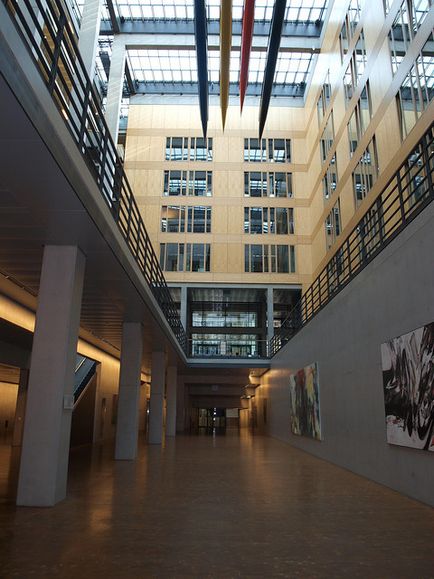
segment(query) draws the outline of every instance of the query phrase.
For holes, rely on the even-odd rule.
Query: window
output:
[[[367,56],[363,29],[361,29],[359,37],[355,49],[345,72],[343,81],[344,87],[345,103],[347,106],[351,99],[362,75],[366,69]]]
[[[321,92],[319,98],[317,102],[318,124],[320,126],[326,113],[331,97],[330,69],[327,72],[326,79],[322,87]]]
[[[327,250],[329,250],[332,246],[341,232],[340,204],[339,198],[338,200],[327,217],[325,222],[326,242]]]
[[[211,207],[195,206],[188,207],[182,206],[162,206],[161,221],[161,231],[171,233],[183,233],[187,231],[189,233],[211,233]],[[187,214],[187,229],[185,228],[186,218]]]
[[[335,134],[334,131],[334,125],[333,110],[332,110],[328,119],[327,123],[321,136],[320,142],[320,146],[321,160],[322,162],[326,160],[328,154],[333,144]]]
[[[257,197],[267,196],[267,188],[268,178],[266,172],[244,172],[244,180],[245,184],[244,191],[244,196]]]
[[[429,193],[429,176],[422,146],[418,145],[408,158],[405,167],[399,172],[401,173],[402,185],[405,190],[405,197],[404,201],[408,202],[412,207],[424,200]],[[431,160],[431,170],[433,163]]]
[[[210,244],[193,243],[193,244],[188,243],[186,250],[186,271],[193,272],[210,272]]]
[[[266,149],[266,139],[248,138],[244,138],[244,161],[253,162],[264,162],[267,160]]]
[[[288,139],[270,139],[244,138],[244,161],[249,162],[270,162],[287,163],[291,162],[291,141]]]
[[[397,103],[401,129],[401,136],[403,140],[412,129],[423,112],[428,106],[434,96],[434,59],[432,52],[429,48],[434,43],[433,34],[431,34],[418,56],[414,64],[406,76],[397,94]]]
[[[166,160],[180,161],[184,161],[188,160],[188,137],[166,137],[166,154],[165,156]]]
[[[184,271],[184,243],[164,243],[160,245],[160,265],[163,271],[176,271],[180,272]]]
[[[245,245],[245,272],[256,273],[295,273],[295,247],[286,245],[271,245],[253,244],[251,245]]]
[[[367,83],[363,89],[360,97],[347,125],[350,151],[350,155],[353,155],[358,145],[359,141],[365,132],[372,117],[372,108],[371,104],[369,83]]]
[[[189,171],[189,181],[188,194],[192,196],[212,196],[212,172],[208,171]]]
[[[404,0],[400,8],[389,32],[389,44],[391,56],[392,72],[395,74],[406,53],[411,41],[411,32],[408,15],[407,4]]]
[[[269,173],[269,197],[292,197],[292,173],[274,172],[276,173]]]
[[[244,195],[250,197],[293,197],[292,178],[292,173],[278,172],[244,172]]]
[[[341,30],[339,38],[341,61],[342,63],[348,51],[350,41],[353,37],[360,19],[362,4],[361,0],[351,0]]]
[[[193,243],[162,243],[160,246],[160,266],[165,271],[176,271],[180,272],[184,271],[193,272],[210,272],[210,244]]]
[[[293,234],[294,232],[294,212],[293,208],[281,207],[244,207],[244,232],[248,234]]]
[[[195,196],[199,197],[204,196],[212,196],[212,171],[190,171],[166,170],[164,173],[164,189],[163,194],[166,196]]]
[[[336,152],[333,156],[325,174],[322,180],[323,186],[323,193],[325,201],[330,198],[330,197],[336,189],[338,181],[338,177],[336,163]]]
[[[202,137],[166,137],[166,148],[165,159],[172,161],[212,161],[213,156],[212,152],[213,148],[212,138],[205,139]]]
[[[164,196],[178,196],[187,194],[187,171],[164,171]]]
[[[268,139],[268,160],[274,162],[289,163],[291,160],[291,153],[290,140],[286,139]]]
[[[188,214],[187,228],[187,232],[192,233],[211,233],[211,207],[199,206],[192,206],[187,208]]]
[[[162,206],[161,227],[161,232],[177,233],[181,233],[185,232],[185,207],[175,206]]]
[[[352,175],[353,179],[353,185],[356,207],[358,207],[371,189],[378,176],[378,164],[375,137],[373,137],[360,159]]]
[[[191,137],[190,152],[190,161],[212,161],[213,157],[213,147],[212,138],[195,137]]]

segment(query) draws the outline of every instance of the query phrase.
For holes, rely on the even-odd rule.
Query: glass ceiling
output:
[[[163,92],[179,94],[183,92],[181,84],[197,84],[197,73],[196,54],[190,44],[184,49],[178,45],[173,49],[129,49],[127,55],[128,70],[131,81],[124,92],[125,96],[134,91],[146,92],[146,83],[166,83]],[[180,19],[185,23],[194,19],[194,0],[112,0],[114,11],[121,23],[129,21],[158,22],[173,22]],[[288,50],[279,52],[274,83],[280,87],[278,94],[284,96],[303,96],[314,61],[314,55],[309,51]],[[328,0],[291,0],[286,7],[285,21],[294,24],[320,24],[324,21]],[[113,38],[106,24],[105,33],[99,40],[99,53],[97,57],[97,74],[102,93],[106,93]],[[249,85],[262,85],[266,59],[266,51],[252,50],[249,69]],[[255,0],[255,21],[268,23],[271,19],[275,0]],[[219,50],[210,50],[208,54],[209,82],[215,84],[214,94],[218,93],[219,73]],[[231,52],[230,83],[237,83],[239,79],[240,51],[235,49]],[[218,21],[220,13],[220,0],[207,0],[208,19]],[[233,0],[233,20],[241,20],[244,0]],[[105,2],[102,17],[105,21],[110,21],[109,11]],[[84,0],[70,0],[82,11]],[[290,91],[293,86],[298,86],[296,93]],[[258,88],[252,89],[252,94],[258,94]],[[285,86],[289,87],[285,94]],[[318,34],[321,28],[317,26]]]
[[[194,20],[194,0],[172,0],[168,1],[140,0],[112,0],[116,16],[126,20],[148,20],[171,19]],[[327,0],[291,0],[286,10],[285,21],[302,23],[323,20]],[[274,0],[256,0],[255,7],[255,21],[271,21]],[[207,0],[207,6],[208,18],[212,20],[218,20],[220,13],[220,0]],[[233,20],[242,20],[243,0],[233,0]],[[111,20],[106,5],[103,10],[103,19]],[[83,0],[79,0],[79,4],[83,4]]]
[[[196,52],[192,50],[133,50],[129,49],[128,54],[128,62],[130,69],[133,73],[134,79],[140,82],[197,82],[197,73]],[[312,58],[312,54],[304,53],[290,53],[286,52],[279,55],[276,68],[275,83],[280,84],[286,84],[305,83]],[[262,83],[266,60],[266,53],[256,51],[251,54],[249,73],[249,83]],[[219,73],[220,57],[218,51],[210,51],[208,55],[209,81],[213,83],[219,83]],[[240,51],[231,51],[230,82],[238,83],[240,64]]]

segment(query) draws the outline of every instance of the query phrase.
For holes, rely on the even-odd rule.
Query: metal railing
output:
[[[103,198],[162,311],[182,348],[186,351],[187,342],[185,332],[151,243],[116,148],[104,118],[99,96],[87,73],[78,49],[75,32],[60,0],[2,0],[31,55],[49,92],[97,184]]]
[[[302,297],[270,341],[269,354],[273,356],[308,322],[327,304],[389,243],[434,199],[434,125],[430,126],[417,145],[361,219]]]

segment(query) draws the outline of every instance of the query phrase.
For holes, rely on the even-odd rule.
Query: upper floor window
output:
[[[190,207],[169,205],[170,206],[162,206],[161,217],[161,231],[171,233],[183,233],[187,231],[189,233],[211,233],[211,207],[199,206],[188,206]]]
[[[338,178],[336,159],[336,154],[335,152],[325,174],[322,179],[324,200],[328,200],[337,188]]]
[[[244,161],[253,162],[278,162],[287,163],[291,162],[291,141],[288,139],[270,139],[245,138],[244,141]]]
[[[205,139],[202,137],[166,137],[166,146],[165,159],[172,161],[212,161],[213,155],[213,147],[212,138]]]
[[[326,79],[322,87],[320,95],[317,102],[318,124],[320,126],[326,113],[331,97],[330,69],[327,72]]]
[[[377,179],[378,175],[378,164],[375,137],[373,137],[368,146],[362,155],[352,174],[353,182],[353,186],[356,206],[357,208],[369,192]]]
[[[250,197],[293,197],[292,175],[291,173],[279,172],[257,172],[244,172],[244,195]]]
[[[166,196],[195,196],[199,197],[206,196],[212,196],[212,171],[190,171],[168,170],[164,172],[164,189],[163,194]]]
[[[348,104],[352,97],[361,77],[365,71],[367,59],[367,55],[366,50],[363,30],[361,30],[356,46],[346,70],[344,76],[344,93],[346,106]]]
[[[294,209],[285,207],[244,207],[244,232],[251,234],[294,234]]]
[[[327,217],[325,222],[326,240],[327,250],[331,248],[334,243],[341,232],[340,202],[339,198],[336,203]]]
[[[330,114],[320,140],[320,145],[321,161],[325,161],[330,150],[333,144],[334,139],[335,135],[334,130],[334,124],[333,109]]]
[[[249,244],[245,246],[245,272],[254,273],[295,273],[295,247],[291,245],[279,245]]]
[[[160,265],[163,271],[168,271],[181,272],[185,271],[190,272],[210,272],[210,244],[196,243],[162,243],[160,246]]]
[[[341,59],[341,63],[348,51],[350,41],[353,37],[360,19],[362,4],[361,0],[351,0],[343,23],[339,37]]]
[[[371,104],[369,83],[367,83],[363,89],[359,100],[351,116],[347,127],[349,140],[350,154],[352,157],[357,147],[359,141],[365,132],[369,124],[372,117],[372,108]]]
[[[432,46],[434,41],[432,32],[418,56],[414,64],[404,79],[397,95],[397,102],[401,128],[401,135],[403,139],[407,136],[431,101],[434,97],[434,66],[432,52]]]

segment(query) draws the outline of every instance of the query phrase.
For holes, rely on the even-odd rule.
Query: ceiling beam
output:
[[[146,94],[150,95],[155,94],[170,94],[197,95],[198,91],[198,85],[194,82],[155,82],[135,81],[135,94]],[[305,83],[297,83],[295,84],[275,84],[273,87],[273,96],[303,98],[305,90]],[[261,96],[262,83],[249,83],[247,90],[247,96]],[[238,83],[230,83],[229,90],[230,96],[239,96],[239,87]],[[219,95],[219,83],[209,83],[209,95]]]
[[[194,35],[194,20],[169,20],[159,19],[157,20],[120,20],[117,24],[119,31],[115,30],[110,21],[105,20],[101,21],[100,35],[110,35],[114,33],[133,34],[141,34]],[[282,38],[289,37],[308,37],[312,39],[320,38],[322,27],[322,23],[310,22],[297,23],[285,22],[283,25]],[[270,28],[270,21],[265,22],[255,22],[254,29],[254,37],[262,36],[268,39]],[[208,21],[208,33],[211,35],[219,35],[219,21]],[[242,26],[241,21],[234,21],[232,31],[234,36],[241,36]],[[111,0],[108,0],[108,4],[111,4]]]

